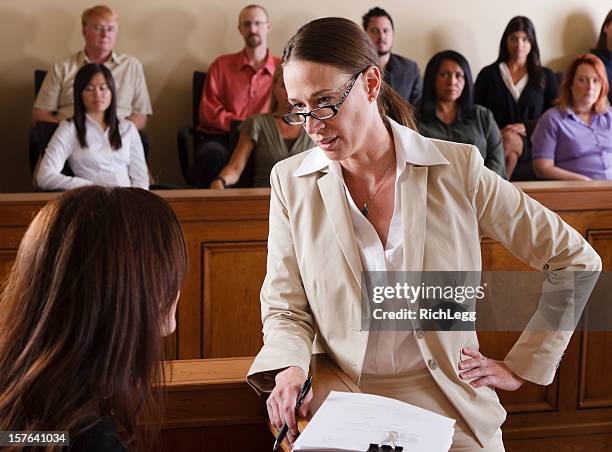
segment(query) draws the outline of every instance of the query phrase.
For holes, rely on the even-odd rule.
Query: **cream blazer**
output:
[[[267,270],[261,293],[264,345],[249,371],[248,380],[259,391],[273,390],[275,372],[290,366],[298,366],[308,373],[315,335],[325,351],[354,382],[359,381],[368,341],[368,331],[361,331],[361,263],[344,189],[341,182],[325,166],[319,171],[310,172],[304,169],[319,165],[323,150],[316,148],[278,163],[272,171]],[[401,181],[401,218],[404,237],[404,270],[409,271],[481,271],[480,239],[485,235],[500,242],[520,260],[539,270],[553,271],[562,269],[596,271],[601,270],[601,260],[589,244],[555,214],[485,167],[476,147],[426,138],[390,120],[395,145],[406,157],[408,174]],[[506,414],[494,390],[488,387],[475,389],[458,377],[460,347],[478,347],[478,339],[474,331],[415,334],[416,342],[434,380],[460,413],[480,443],[484,445],[504,421]],[[539,333],[525,331],[504,360],[516,374],[538,384],[550,384],[572,332]]]

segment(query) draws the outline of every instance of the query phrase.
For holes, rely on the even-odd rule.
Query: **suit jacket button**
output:
[[[418,329],[420,330],[416,330],[416,335],[417,339],[423,339],[425,335],[425,334],[422,330]]]
[[[438,366],[438,364],[436,360],[434,359],[429,359],[428,361],[428,365],[431,371],[432,370],[436,370]]]

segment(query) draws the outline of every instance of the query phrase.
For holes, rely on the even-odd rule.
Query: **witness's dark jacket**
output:
[[[413,105],[418,103],[422,94],[422,82],[418,66],[416,62],[396,54],[391,54],[389,61],[385,70],[384,80],[392,86],[402,97]]]
[[[549,68],[542,68],[544,72],[544,87],[539,86],[536,80],[530,78],[517,102],[504,84],[499,68],[499,63],[495,62],[481,70],[475,83],[474,96],[474,102],[491,110],[500,129],[509,124],[518,123],[524,123],[528,134],[523,140],[524,146],[523,153],[511,180],[528,180],[535,179],[531,166],[531,152],[530,137],[540,116],[548,109],[552,107],[555,100],[559,94],[559,85],[555,75]]]

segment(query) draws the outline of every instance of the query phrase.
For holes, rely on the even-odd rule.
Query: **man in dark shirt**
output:
[[[374,7],[367,12],[363,17],[363,27],[374,43],[377,48],[381,66],[384,70],[384,80],[392,86],[401,96],[414,105],[420,100],[422,89],[422,83],[418,66],[416,62],[396,54],[391,53],[394,37],[394,25],[391,16],[383,9],[378,7]]]

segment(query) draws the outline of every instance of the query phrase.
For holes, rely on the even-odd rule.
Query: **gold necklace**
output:
[[[362,214],[367,218],[369,212],[368,205],[379,191],[386,179],[394,163],[395,163],[395,159],[393,159],[389,165],[385,173],[384,174],[375,190],[369,198],[364,204],[362,209],[360,209]]]

